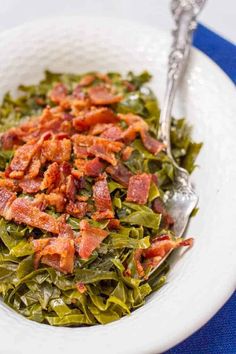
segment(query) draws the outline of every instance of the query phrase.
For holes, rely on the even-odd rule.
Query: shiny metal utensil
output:
[[[170,131],[171,121],[171,113],[175,95],[179,81],[185,70],[188,60],[191,47],[193,32],[197,25],[197,16],[205,4],[206,0],[172,0],[171,5],[171,10],[175,21],[176,27],[173,33],[173,42],[171,52],[169,56],[168,70],[166,91],[160,119],[160,131],[159,138],[165,143],[167,154],[175,167],[175,177],[172,189],[164,194],[164,200],[167,210],[173,218],[175,222],[173,229],[175,233],[176,237],[181,237],[188,223],[190,215],[199,200],[191,185],[188,172],[184,169],[178,166],[173,157],[171,151]],[[152,272],[167,258],[171,251],[170,251]]]

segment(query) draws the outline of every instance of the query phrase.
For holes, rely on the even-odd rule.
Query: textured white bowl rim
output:
[[[235,264],[233,250],[235,246],[235,227],[232,219],[225,227],[225,232],[232,235],[226,239],[229,244],[222,246],[222,270],[219,274],[220,267],[216,267],[218,272],[219,280],[218,286],[214,290],[211,279],[214,275],[215,269],[207,269],[205,275],[209,282],[209,288],[204,290],[208,297],[202,298],[198,308],[192,308],[193,312],[184,313],[184,302],[188,300],[184,287],[182,304],[178,300],[176,304],[180,309],[179,316],[172,316],[172,312],[165,312],[169,322],[165,322],[165,317],[157,318],[154,313],[158,308],[158,294],[145,306],[127,318],[105,326],[97,326],[89,328],[55,328],[30,322],[16,315],[0,303],[0,324],[1,350],[5,353],[40,353],[44,350],[51,353],[58,353],[58,350],[66,351],[78,350],[87,353],[123,353],[127,354],[134,353],[138,354],[163,352],[186,338],[208,321],[227,300],[235,289]],[[68,26],[74,26],[89,23],[94,25],[104,23],[104,28],[111,28],[111,24],[120,30],[125,27],[142,34],[156,37],[160,36],[167,40],[166,50],[168,50],[169,42],[169,37],[158,30],[140,25],[112,19],[76,17],[65,17],[38,21],[9,30],[0,34],[0,49],[2,44],[6,45],[9,38],[11,46],[15,45],[16,50],[20,43],[12,43],[13,38],[19,39],[19,34],[29,37],[31,33],[39,32],[39,27],[44,28],[51,25],[53,34],[53,25],[57,25],[60,20]],[[193,49],[193,69],[197,62],[196,74],[201,67],[206,77],[201,77],[200,84],[206,85],[215,78],[215,84],[220,86],[220,90],[216,92],[216,101],[220,99],[229,106],[225,119],[226,123],[232,124],[235,97],[234,86],[222,71],[202,53]],[[232,153],[236,154],[236,145],[234,140],[225,134],[231,130],[222,131],[222,139],[229,139]],[[231,134],[236,137],[236,127],[233,123]],[[226,203],[231,200],[233,205],[234,197],[228,197],[222,202]],[[229,168],[231,176],[235,176],[235,167]],[[191,88],[191,73],[188,73],[190,82]],[[234,185],[228,179],[229,187]],[[216,113],[216,122],[220,115]],[[232,209],[228,215],[233,216]],[[198,287],[201,289],[201,278]],[[193,313],[198,311],[197,318]],[[0,79],[2,70],[0,66]],[[167,311],[169,305],[165,304]],[[162,320],[165,328],[161,326]],[[190,257],[187,253],[186,260]],[[178,263],[175,268],[180,268]],[[130,63],[130,69],[132,69],[132,63]],[[203,74],[200,69],[199,75]],[[185,257],[180,263],[185,261]],[[166,294],[165,290],[162,295]],[[4,62],[0,60],[0,64]],[[7,74],[4,74],[5,79]],[[217,251],[220,251],[218,246]]]

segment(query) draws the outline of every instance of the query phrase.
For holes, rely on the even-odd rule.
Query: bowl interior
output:
[[[32,349],[37,353],[49,348],[53,353],[59,349],[73,350],[79,343],[80,348],[90,353],[94,350],[105,353],[143,353],[160,352],[182,340],[206,322],[231,294],[234,289],[235,262],[233,255],[235,225],[233,221],[233,210],[229,208],[236,200],[233,190],[233,182],[236,172],[232,159],[236,151],[234,139],[236,128],[233,112],[235,105],[233,86],[215,65],[194,49],[189,67],[176,99],[174,114],[178,117],[186,116],[194,127],[193,134],[196,139],[205,143],[198,160],[199,167],[194,171],[193,178],[199,198],[200,212],[192,219],[187,232],[189,236],[194,236],[196,240],[194,247],[187,252],[178,252],[174,259],[175,265],[170,272],[167,285],[150,297],[146,305],[125,318],[109,325],[75,329],[57,328],[32,323],[16,315],[1,305],[0,329],[3,334],[4,349],[11,349],[9,338],[17,339],[19,352],[30,353]],[[170,44],[170,37],[162,32],[150,28],[113,20],[74,17],[49,20],[29,25],[3,33],[0,37],[0,99],[8,89],[16,94],[18,85],[36,83],[42,78],[45,68],[53,71],[79,73],[89,71],[117,71],[125,73],[131,70],[137,72],[147,69],[154,75],[151,85],[161,102],[164,93],[167,57]],[[40,341],[40,346],[34,345]]]

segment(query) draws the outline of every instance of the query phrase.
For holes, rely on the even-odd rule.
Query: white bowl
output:
[[[71,352],[114,354],[141,354],[162,352],[189,336],[207,321],[224,303],[235,289],[236,269],[235,257],[236,241],[235,211],[236,199],[235,191],[236,171],[235,159],[236,153],[236,103],[233,85],[218,67],[202,54],[194,49],[188,71],[176,101],[175,114],[179,116],[186,116],[193,125],[195,138],[204,142],[204,147],[198,160],[199,167],[192,176],[200,199],[199,205],[200,211],[191,223],[187,234],[196,238],[195,246],[182,257],[180,252],[170,273],[167,285],[150,297],[145,306],[135,311],[129,316],[111,324],[85,328],[57,328],[31,322],[16,314],[0,303],[0,332],[2,353],[29,354]],[[43,70],[80,73],[93,70],[126,72],[130,70],[137,72],[147,68],[153,75],[152,86],[158,97],[162,98],[165,85],[166,65],[170,42],[169,35],[154,29],[116,20],[74,17],[70,18],[65,17],[25,25],[0,34],[0,97],[8,90],[14,91],[19,84],[37,83],[43,76]]]

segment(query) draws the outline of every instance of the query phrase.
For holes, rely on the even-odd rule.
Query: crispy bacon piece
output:
[[[168,253],[173,249],[178,248],[182,246],[192,246],[193,241],[192,237],[186,240],[176,239],[178,240],[172,240],[169,235],[163,235],[156,238],[148,249],[137,249],[134,254],[134,262],[138,273],[140,277],[145,277],[145,269],[149,268],[153,268],[157,266]]]
[[[132,274],[130,269],[128,268],[123,271],[123,275],[126,276],[131,277]]]
[[[111,126],[107,129],[101,134],[101,137],[114,141],[117,141],[122,139],[122,131],[120,127],[118,126],[112,125],[114,126]]]
[[[142,264],[144,270],[148,269],[149,270],[154,268],[158,266],[161,262],[162,261],[162,257],[158,256],[150,258],[144,260]]]
[[[122,139],[122,129],[117,125],[110,123],[98,123],[90,128],[89,133],[91,135],[95,135],[93,136],[99,135],[103,138],[114,141],[117,141]]]
[[[1,135],[1,144],[2,148],[8,150],[16,147],[22,144],[22,142],[28,141],[32,140],[32,133],[36,128],[39,118],[35,117],[23,123],[17,127],[12,128],[7,131]]]
[[[70,163],[68,162],[62,162],[60,165],[60,173],[63,175],[64,179],[71,174],[72,167]]]
[[[146,258],[160,257],[162,259],[170,250],[181,247],[182,246],[192,246],[193,242],[193,239],[191,238],[185,240],[179,239],[175,240],[171,240],[171,238],[167,235],[163,235],[165,236],[157,237],[148,249],[143,250],[143,256]]]
[[[107,74],[98,72],[97,71],[96,76],[97,78],[105,82],[105,83],[110,84],[112,83],[112,81]]]
[[[24,174],[24,172],[22,171],[13,171],[9,173],[9,177],[13,179],[19,180],[23,178]]]
[[[130,146],[126,146],[122,152],[121,156],[123,161],[125,161],[129,160],[130,156],[131,156],[134,149],[135,148],[133,148]]]
[[[134,263],[139,276],[142,277],[144,277],[144,269],[142,264],[141,261],[143,251],[144,250],[140,248],[140,249],[135,250],[134,255]]]
[[[67,89],[65,85],[61,83],[57,83],[51,91],[49,95],[50,99],[55,103],[59,104],[66,98],[67,94]]]
[[[43,239],[37,239],[32,241],[33,243],[34,248],[34,252],[38,252],[45,248],[49,243],[50,242],[50,238],[45,238]]]
[[[86,159],[89,155],[88,150],[87,152],[87,147],[80,146],[76,144],[74,144],[73,147],[73,151],[75,155],[76,158],[81,159]]]
[[[94,250],[99,247],[102,241],[108,236],[108,232],[99,228],[93,227],[89,224],[87,220],[83,220],[80,222],[81,238],[81,239],[79,247],[79,256],[84,259],[88,259]]]
[[[33,135],[33,136],[37,137],[41,135],[43,133],[49,131],[53,132],[54,134],[64,131],[65,127],[63,124],[62,117],[53,117],[53,119],[49,120],[44,123],[40,122],[40,124],[38,128],[35,131]],[[68,130],[66,126],[66,131]]]
[[[117,142],[113,142],[107,139],[102,138],[98,137],[90,137],[93,138],[91,142],[92,144],[88,148],[89,153],[102,159],[115,166],[117,163],[114,153],[118,152],[122,149],[123,145],[123,143]]]
[[[48,134],[65,132],[66,133],[71,134],[72,125],[70,119],[68,119],[69,114],[65,114],[61,107],[58,106],[53,108],[47,107],[43,111],[42,115],[39,117],[33,117],[28,121],[22,124],[16,128],[18,136],[21,141],[28,142],[33,139],[37,139],[41,138],[44,134]]]
[[[74,160],[74,164],[77,169],[77,172],[78,170],[80,176],[83,176],[85,172],[85,167],[87,163],[86,160],[82,159],[79,158],[79,159]]]
[[[150,134],[144,129],[140,131],[141,138],[144,146],[147,150],[153,154],[157,154],[161,151],[165,149],[165,144],[157,140],[150,136]]]
[[[38,152],[32,159],[31,163],[30,163],[26,172],[25,173],[25,174],[28,179],[32,179],[38,176],[38,175],[40,171],[41,166],[40,155]]]
[[[83,172],[81,172],[75,169],[72,169],[71,173],[74,178],[75,178],[77,183],[78,183],[78,188],[80,189],[85,187],[85,180],[83,174]]]
[[[44,211],[48,205],[48,204],[45,198],[46,195],[43,193],[38,193],[37,195],[36,193],[34,200],[32,202],[33,206],[34,206],[39,209],[39,210]]]
[[[74,177],[71,175],[70,174],[67,178],[66,185],[66,195],[69,200],[73,201],[75,200],[76,190],[76,186]]]
[[[67,218],[66,214],[62,214],[57,220],[58,220],[59,230],[59,237],[64,237],[74,239],[74,233],[71,226],[70,225],[66,223]]]
[[[36,259],[35,268],[37,268],[40,260],[41,262],[50,266],[64,273],[72,273],[74,268],[74,259],[75,249],[74,240],[69,237],[60,237],[60,236],[56,238],[52,238],[35,240],[33,242]]]
[[[60,178],[60,171],[59,166],[57,162],[53,162],[53,163],[49,165],[47,169],[44,173],[44,177],[40,188],[41,190],[48,189],[52,189],[56,187]]]
[[[147,123],[145,122],[143,118],[138,115],[132,114],[133,113],[130,113],[126,114],[120,114],[118,115],[120,119],[125,121],[128,126],[133,126],[137,131],[138,132],[142,129],[148,131],[149,127]]]
[[[16,198],[16,194],[4,188],[0,188],[0,215],[6,218],[8,216],[9,210],[10,207],[12,203]]]
[[[133,142],[136,138],[137,137],[137,133],[139,129],[135,129],[137,128],[133,125],[132,125],[127,128],[127,129],[123,131],[122,136],[122,140],[126,142],[124,143],[129,143]]]
[[[12,128],[5,132],[6,133],[1,134],[0,140],[1,146],[3,149],[4,150],[11,150],[14,146],[19,145],[20,141],[18,134],[18,129],[16,128]]]
[[[36,252],[34,260],[34,265],[35,269],[37,269],[41,260],[42,265],[43,264],[48,265],[48,266],[53,268],[59,271],[62,271],[62,269],[60,267],[60,257],[59,255],[55,253],[56,254],[48,254],[42,257],[40,253],[37,254]],[[63,273],[67,273],[65,272],[63,270]]]
[[[113,124],[111,123],[98,123],[96,124],[89,129],[89,135],[93,135],[94,136],[99,135],[109,128],[113,126]]]
[[[23,179],[19,182],[19,186],[23,191],[24,193],[28,193],[32,194],[33,193],[37,193],[40,189],[41,184],[42,180],[41,178],[36,178],[32,179]]]
[[[65,207],[66,200],[63,194],[61,193],[55,193],[51,192],[50,194],[45,195],[45,200],[48,206],[49,205],[55,207],[55,210],[58,212],[63,212],[63,211]]]
[[[39,122],[36,123],[40,123],[38,124],[43,125],[55,119],[55,115],[53,114],[55,113],[52,108],[48,105],[47,105],[42,112],[41,116],[39,118]],[[31,124],[31,121],[30,122]],[[33,124],[33,121],[32,122]],[[27,128],[27,125],[26,126]]]
[[[112,229],[110,230],[115,230],[120,229],[120,220],[118,219],[113,219],[109,220],[109,222],[107,226],[108,226],[109,230]]]
[[[73,123],[67,120],[62,121],[63,117],[62,119],[61,117],[61,124],[54,128],[53,131],[54,133],[58,133],[63,132],[68,135],[71,135],[73,131],[74,132],[72,124]]]
[[[124,98],[120,95],[116,95],[112,94],[110,90],[105,86],[103,85],[98,85],[100,86],[95,86],[90,88],[88,91],[89,96],[92,103],[92,104],[97,105],[107,105],[117,103],[119,102]]]
[[[70,139],[70,138],[69,134],[65,132],[63,132],[56,134],[55,137],[57,140]]]
[[[110,166],[106,168],[106,171],[112,178],[123,186],[128,188],[129,180],[131,178],[132,174],[123,164],[119,163],[115,166]]]
[[[40,253],[41,257],[43,257],[41,262],[50,265],[52,265],[47,262],[46,263],[46,259],[51,259],[49,258],[44,257],[45,256],[49,256],[58,255],[60,258],[59,266],[59,270],[63,272],[64,273],[72,273],[74,268],[74,255],[75,253],[74,240],[69,238],[63,237],[60,237],[56,238],[51,238],[49,243]]]
[[[104,167],[104,163],[102,163],[98,157],[93,158],[95,159],[90,160],[87,162],[86,163],[84,167],[84,171],[85,175],[93,177],[98,177],[101,173]]]
[[[10,167],[12,171],[25,171],[28,166],[30,163],[32,158],[35,154],[39,148],[39,144],[36,144],[36,140],[32,140],[17,149],[12,160],[10,164]]]
[[[98,221],[106,219],[112,219],[114,218],[114,214],[112,210],[107,209],[103,211],[97,211],[92,215],[92,219]]]
[[[59,173],[57,183],[55,180],[55,182],[50,189],[54,187],[61,191],[62,192],[66,194],[66,190],[67,186],[66,187],[67,182],[67,178],[71,173],[72,175],[72,167],[70,163],[68,162],[62,162],[59,166]]]
[[[73,119],[73,124],[74,128],[80,131],[86,130],[90,128],[92,126],[99,123],[113,123],[118,121],[118,118],[112,110],[106,107],[101,107],[103,108],[95,108],[87,112],[81,112],[79,116],[78,117]]]
[[[11,169],[10,166],[7,166],[4,172],[3,171],[3,175],[1,171],[1,177],[5,177],[9,178],[9,174],[11,173]]]
[[[36,123],[35,121],[34,125],[30,122],[28,123],[29,127],[27,130],[22,133],[22,139],[24,142],[28,142],[32,140],[33,139],[38,139],[45,134],[50,132],[50,134],[56,130],[60,128],[61,122],[58,118],[46,121],[45,123],[41,123],[40,120],[35,118],[36,119]],[[21,125],[21,130],[23,130]],[[30,125],[32,125],[31,129],[30,126]],[[26,128],[26,127],[27,126],[23,127]]]
[[[93,196],[95,203],[96,208],[99,212],[100,211],[112,210],[112,204],[110,194],[108,187],[107,181],[105,176],[104,175],[100,177],[100,178],[93,186]]]
[[[77,234],[76,232],[75,243],[75,249],[76,253],[80,254],[79,253],[79,248],[81,240],[81,235],[79,231]]]
[[[160,199],[162,198],[156,198],[153,202],[152,207],[153,211],[159,214],[162,214],[162,222],[164,227],[168,228],[174,224],[174,221],[170,214],[168,213],[162,200]]]
[[[31,161],[34,157],[38,158],[40,153],[41,147],[43,143],[43,141],[49,138],[51,134],[52,133],[48,132],[43,134],[42,135],[39,140],[34,139],[29,141],[25,144],[19,147],[15,152],[15,154],[10,164],[10,167],[9,172],[12,171],[11,174],[11,178],[22,178],[27,169],[31,162]],[[18,177],[16,177],[16,176],[18,172]]]
[[[0,178],[0,188],[2,187],[12,191],[14,192],[18,192],[20,190],[18,181],[10,178]]]
[[[103,138],[90,135],[75,134],[71,138],[75,145],[81,146],[84,147],[90,147],[97,144],[106,146],[112,152],[119,152],[123,148],[124,144],[121,142],[110,141],[110,140]]]
[[[66,212],[71,215],[77,218],[83,218],[86,214],[88,210],[88,204],[85,202],[81,201],[77,201],[75,202],[69,201],[69,202],[66,207]]]
[[[157,175],[153,174],[152,175],[152,181],[155,185],[156,183],[157,188],[158,186],[158,180]]]
[[[45,141],[43,144],[42,149],[42,157],[47,161],[58,162],[69,161],[71,156],[71,141],[68,139],[64,139],[60,140],[53,138],[53,139]]]
[[[74,267],[74,257],[75,253],[74,240],[70,239],[65,240],[67,239],[58,238],[57,240],[61,243],[60,266],[61,271],[65,273],[73,273]],[[45,262],[45,260],[43,257],[42,262]],[[58,251],[58,247],[56,244],[56,248]]]
[[[125,121],[126,123],[129,127],[123,132],[122,137],[124,140],[133,141],[136,137],[137,133],[139,133],[141,137],[143,143],[146,149],[150,152],[154,154],[157,154],[165,148],[165,145],[152,137],[151,136],[148,131],[149,129],[148,124],[140,116],[128,113],[129,114],[119,114],[119,118]]]
[[[88,97],[87,93],[83,91],[81,86],[79,85],[77,85],[73,91],[72,96],[68,96],[67,99],[68,99],[68,103],[71,109],[71,111],[74,117],[73,118],[77,116],[80,112],[90,108],[91,104],[90,100]]]
[[[96,78],[95,75],[91,74],[88,74],[83,77],[82,78],[79,82],[79,85],[82,86],[87,86],[91,85]]]
[[[82,89],[82,87],[79,83],[74,89],[72,95],[72,97],[80,101],[84,101],[85,99],[85,94]],[[73,102],[74,104],[74,101]]]
[[[76,283],[76,289],[77,289],[79,293],[84,294],[87,290],[86,285],[85,287],[84,283],[80,282],[78,283]]]
[[[33,202],[25,198],[19,198],[15,199],[15,195],[11,192],[11,196],[7,196],[9,202],[7,205],[7,209],[4,213],[4,199],[6,205],[6,190],[0,192],[0,200],[2,197],[2,202],[0,202],[0,211],[1,215],[5,217],[8,220],[14,220],[15,222],[22,223],[27,225],[45,230],[56,234],[59,233],[57,220],[50,215],[46,213],[41,211],[33,205]],[[3,198],[5,194],[5,199]]]
[[[72,121],[74,117],[72,114],[68,113],[63,113],[62,116],[63,121],[67,121],[72,122]]]
[[[109,146],[101,144],[97,144],[88,148],[88,150],[90,154],[98,157],[114,166],[117,164],[117,161],[114,154],[110,149]]]
[[[86,180],[83,175],[79,171],[72,169],[71,173],[74,178],[75,176],[76,185],[77,189],[82,189],[86,187]],[[78,198],[78,195],[75,197]]]
[[[42,211],[46,209],[48,205],[49,206],[53,206],[57,212],[63,212],[65,207],[66,199],[63,194],[58,192],[57,193],[51,192],[53,193],[47,194],[41,193],[36,195],[33,201],[33,205]]]
[[[118,152],[122,149],[123,145],[122,143],[116,141],[112,142],[110,140],[94,136],[77,134],[72,137],[72,141],[73,140],[75,145],[78,145],[83,147],[87,146],[87,152],[91,155],[99,157],[102,159],[115,166],[117,162],[115,157],[114,152]]]
[[[150,186],[152,178],[151,174],[142,173],[144,174],[135,175],[130,178],[128,187],[127,196],[126,200],[132,202],[139,204],[146,204],[148,198]]]
[[[88,147],[87,150],[91,156],[92,155],[99,157],[104,160],[112,164],[112,165],[116,165],[117,162],[114,155],[115,152],[119,152],[122,148],[123,147],[123,143],[119,142],[114,142],[107,139],[89,135],[85,135],[77,134],[71,137],[75,145],[78,145],[84,147]]]
[[[76,198],[78,201],[83,201],[84,202],[89,200],[89,197],[84,195],[77,195]]]

